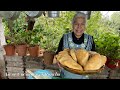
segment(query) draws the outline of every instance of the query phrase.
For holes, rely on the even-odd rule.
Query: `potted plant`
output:
[[[19,56],[26,56],[27,52],[27,39],[28,33],[25,31],[23,30],[21,30],[17,32],[14,37],[15,39],[16,48],[16,52],[17,52]]]
[[[49,37],[47,40],[45,45],[44,46],[45,52],[44,50],[43,57],[45,66],[46,65],[52,65],[53,63],[53,61],[55,53],[56,48],[55,47],[53,44],[53,42],[52,38]]]
[[[34,30],[33,31],[29,31],[28,42],[29,45],[28,50],[31,57],[38,57],[39,55],[39,46],[40,40],[39,33],[35,33]]]
[[[6,53],[6,56],[14,56],[15,54],[15,48],[13,35],[10,31],[8,34],[9,35],[4,36],[6,37],[6,45],[4,45],[4,49]]]
[[[105,33],[100,36],[98,37],[100,38],[95,39],[96,41],[95,40],[96,46],[96,48],[97,52],[106,56],[107,56],[107,60],[106,65],[107,66],[112,69],[116,68],[118,64],[118,61],[120,61],[120,55],[119,48],[120,50],[119,39],[120,41],[119,36],[116,35],[109,32],[108,32],[106,33]]]

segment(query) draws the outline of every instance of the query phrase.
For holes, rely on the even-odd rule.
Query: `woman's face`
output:
[[[73,31],[76,37],[79,38],[80,38],[83,33],[84,33],[85,29],[85,18],[81,17],[77,17],[75,20],[75,22],[73,24]]]

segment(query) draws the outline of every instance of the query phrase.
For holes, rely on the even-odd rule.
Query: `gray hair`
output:
[[[74,16],[72,21],[72,25],[73,25],[77,17],[81,17],[85,18],[85,23],[86,25],[87,18],[86,14],[82,12],[77,12]]]

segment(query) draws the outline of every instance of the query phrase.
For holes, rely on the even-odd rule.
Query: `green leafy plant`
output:
[[[8,45],[12,43],[11,42],[10,40],[6,40],[6,42]]]
[[[120,49],[119,40],[120,42],[119,36],[116,35],[109,32],[102,34],[98,37],[100,38],[95,38],[96,47],[96,51],[100,53],[101,54],[105,55],[110,58],[113,59],[120,59],[120,52],[118,50]]]
[[[19,30],[21,31],[17,31],[14,35],[15,40],[14,41],[16,45],[18,45],[27,44],[28,32],[27,32],[24,30]]]
[[[32,31],[28,31],[27,43],[31,46],[33,46],[40,45],[40,41],[41,37],[40,38],[40,33],[36,31],[38,30],[34,29]]]
[[[94,39],[96,46],[96,51],[101,54],[105,55],[110,58],[113,59],[120,59],[120,44],[119,33],[115,31],[117,31],[116,27],[112,22],[112,21],[101,15],[100,11],[92,11],[91,18],[87,21],[87,25],[86,32],[94,37]]]
[[[35,28],[36,27],[42,28],[41,29],[39,34],[41,35],[40,44],[41,47],[49,51],[54,51],[55,53],[58,47],[59,42],[63,34],[71,31],[72,26],[71,21],[72,23],[72,19],[75,13],[74,11],[62,11],[64,12],[60,12],[60,17],[58,18],[50,18],[43,16],[39,17],[35,24]]]
[[[7,45],[15,44],[14,41],[15,41],[14,34],[10,32],[6,33],[5,36]]]
[[[10,32],[10,28],[8,26],[8,21],[5,19],[3,19],[3,22],[5,30],[6,43],[9,44],[14,44],[12,43],[18,44],[22,44],[26,43],[27,33],[25,31],[27,27],[25,26],[27,26],[25,20],[25,14],[24,13],[20,13],[20,15],[17,19],[13,21],[13,28],[12,26],[13,30],[14,31]]]

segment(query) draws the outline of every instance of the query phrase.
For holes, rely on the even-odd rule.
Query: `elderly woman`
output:
[[[73,30],[72,32],[64,34],[60,41],[58,49],[56,53],[56,54],[65,49],[66,48],[73,49],[71,48],[77,49],[81,48],[85,49],[89,51],[95,51],[95,44],[93,38],[93,36],[86,34],[84,32],[86,28],[86,24],[87,18],[85,14],[80,12],[76,14],[75,15],[73,18],[72,24]],[[61,76],[62,78],[75,79],[88,79],[88,76],[78,75],[79,74],[74,74],[65,70],[62,68],[61,71]]]

